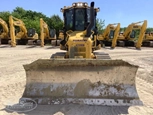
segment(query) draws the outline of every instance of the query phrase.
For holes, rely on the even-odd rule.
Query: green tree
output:
[[[24,23],[27,29],[34,28],[39,35],[40,33],[40,26],[39,22],[40,24],[39,19],[38,17],[33,20],[30,20],[27,18],[22,19],[22,20]]]
[[[12,14],[14,17],[22,19],[24,16],[25,18],[25,16],[27,12],[26,10],[25,10],[21,7],[17,7],[13,10]]]
[[[120,30],[120,32],[124,32],[126,29],[126,27],[121,27]]]
[[[96,20],[97,30],[98,28],[98,33],[101,34],[103,33],[105,24],[105,20],[104,20],[97,18]]]
[[[146,32],[153,32],[153,28],[148,28],[147,27]]]
[[[60,17],[59,15],[52,15],[49,21],[50,28],[52,28],[56,29],[56,32],[58,36],[59,30],[61,30],[63,27],[63,21]]]
[[[9,17],[11,14],[11,12],[7,11],[3,12],[0,12],[0,18],[2,18],[5,22],[6,20],[7,25],[9,21]]]
[[[20,7],[16,7],[13,11],[12,14],[13,16],[22,20],[25,24],[27,29],[30,28],[35,28],[38,34],[40,33],[40,18],[44,18],[42,19],[47,23],[50,28],[55,28],[57,31],[58,33],[58,30],[62,28],[63,24],[62,20],[61,19],[58,15],[54,15],[50,17],[52,18],[50,18],[43,14],[43,13],[30,10],[24,10],[24,9]]]

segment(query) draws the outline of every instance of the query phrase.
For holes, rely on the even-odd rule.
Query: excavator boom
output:
[[[33,28],[27,30],[25,25],[23,21],[19,19],[12,16],[9,16],[10,33],[11,41],[11,46],[14,47],[16,46],[17,42],[17,41],[26,42],[23,44],[27,44],[28,43],[29,45],[29,42],[33,42],[33,41],[38,39],[38,35],[35,31],[35,29],[31,29]],[[17,26],[21,29],[20,30],[16,35],[15,32],[15,26]]]
[[[147,20],[144,20],[144,21],[141,27],[139,36],[136,44],[136,48],[140,49],[142,45],[143,40],[145,36],[145,34],[147,27]]]
[[[118,34],[120,30],[120,23],[116,23],[112,24],[109,24],[106,28],[103,34],[98,36],[98,39],[104,43],[106,45],[108,44],[106,43],[111,44],[111,48],[115,48],[118,35]]]
[[[9,31],[7,23],[1,18],[0,19],[0,25],[2,25],[3,31],[4,32],[8,34]]]
[[[1,18],[0,19],[0,24],[2,27],[2,31],[0,33],[0,45],[4,40],[4,43],[8,43],[9,37],[9,31],[7,23]]]
[[[119,46],[125,46],[127,43],[128,45],[126,46],[130,46],[129,45],[129,43],[133,42],[131,43],[137,48],[135,49],[140,49],[142,44],[143,39],[145,35],[145,33],[147,26],[147,20],[143,20],[145,21],[141,21],[134,23],[132,23],[129,25],[128,26],[123,34],[124,35],[119,35],[117,39],[118,43],[119,41]],[[136,37],[135,29],[136,30],[140,30],[138,39],[135,41]]]
[[[44,47],[45,41],[45,40],[49,40],[51,44],[51,40],[55,40],[56,38],[56,31],[53,29],[49,29],[48,25],[41,17],[40,19],[40,35],[41,43],[41,47]]]

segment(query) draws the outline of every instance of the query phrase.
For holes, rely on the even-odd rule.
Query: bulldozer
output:
[[[132,23],[129,25],[128,26],[125,30],[124,33],[119,33],[119,35],[116,40],[116,41],[118,45],[119,46],[123,46],[121,47],[128,46],[135,46],[137,50],[138,49],[141,49],[142,44],[145,34],[147,27],[147,20],[143,20],[145,21],[141,21],[134,23]],[[140,30],[139,35],[137,40],[136,38],[136,31],[134,30]]]
[[[98,40],[102,41],[102,45],[105,46],[111,46],[112,49],[115,48],[116,44],[116,40],[118,36],[118,34],[120,30],[120,23],[116,23],[112,24],[108,24],[103,34],[101,34],[98,36]]]
[[[41,29],[40,33],[41,45],[41,47],[44,47],[45,44],[50,43],[51,44],[53,40],[56,40],[56,30],[54,29],[49,29],[49,27],[47,23],[41,18],[40,19],[40,31]]]
[[[0,20],[0,24],[2,27],[2,29],[0,31],[0,44],[4,44],[2,43],[7,44],[10,39],[9,34],[9,29],[7,24],[1,17]]]
[[[60,43],[60,49],[64,51],[53,54],[49,59],[39,59],[29,64],[23,65],[26,72],[26,84],[24,92],[21,99],[29,98],[36,101],[38,105],[39,104],[65,104],[72,103],[92,105],[124,106],[135,105],[141,105],[143,104],[138,95],[136,88],[135,79],[138,67],[137,65],[133,65],[129,63],[122,60],[112,60],[109,54],[101,52],[97,52],[97,50],[101,51],[101,45],[98,39],[98,34],[96,24],[96,16],[100,9],[94,7],[94,2],[91,2],[90,6],[85,2],[78,2],[71,5],[73,6],[61,8],[64,18],[64,24],[63,31],[64,39]]]
[[[11,45],[12,47],[16,47],[17,44],[21,44],[24,45],[29,44],[29,45],[33,44],[37,44],[36,43],[38,39],[38,35],[35,30],[34,28],[31,28],[27,30],[27,29],[23,21],[17,18],[16,18],[11,15],[9,17],[10,33],[11,41]],[[18,32],[15,31],[15,26],[19,27],[20,29],[20,31]]]

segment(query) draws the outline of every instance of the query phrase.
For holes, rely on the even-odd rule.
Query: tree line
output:
[[[2,18],[8,25],[9,27],[9,16],[11,15],[16,18],[21,19],[24,23],[27,29],[28,28],[35,28],[38,34],[40,34],[40,18],[44,18],[42,19],[47,23],[50,28],[52,28],[56,29],[57,33],[63,28],[63,19],[60,18],[60,16],[55,14],[49,17],[48,17],[44,14],[43,13],[30,10],[26,10],[21,7],[16,7],[12,12],[6,11],[0,12],[0,18]],[[104,20],[98,19],[96,20],[97,26],[97,27],[100,33],[102,33],[103,30],[105,25],[104,24]],[[0,30],[2,28],[1,24],[0,26]]]
[[[47,23],[50,28],[52,28],[56,29],[58,35],[59,29],[60,31],[63,27],[63,19],[60,18],[60,16],[55,14],[50,16],[51,17],[48,17],[44,14],[43,13],[30,10],[26,10],[21,7],[16,7],[12,12],[6,11],[0,12],[0,18],[2,18],[8,25],[9,27],[9,16],[11,15],[17,18],[22,20],[25,24],[26,28],[35,28],[38,34],[40,35],[40,18],[44,18],[42,19]],[[99,34],[102,34],[104,30],[106,25],[105,24],[105,20],[99,19],[96,20],[96,21],[98,32],[99,30]],[[126,28],[127,27],[123,27],[119,29],[122,31],[124,31]],[[153,31],[153,28],[147,28],[147,31]],[[0,26],[0,30],[2,28],[1,24]]]
[[[40,18],[44,18],[42,19],[47,23],[50,28],[56,28],[54,29],[58,30],[62,29],[63,25],[63,21],[60,17],[59,15],[55,15],[55,14],[50,17],[48,17],[45,15],[43,13],[30,10],[25,10],[21,7],[16,7],[12,12],[6,11],[0,12],[0,18],[2,18],[8,25],[9,27],[9,16],[11,15],[16,18],[21,19],[24,23],[27,29],[30,28],[35,28],[38,34],[40,34]]]

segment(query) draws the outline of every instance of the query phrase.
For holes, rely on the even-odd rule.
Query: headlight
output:
[[[74,3],[71,5],[74,7],[77,5]]]
[[[77,6],[83,6],[83,4],[81,3],[77,3]]]
[[[84,3],[84,6],[88,6],[88,4],[86,3]]]

